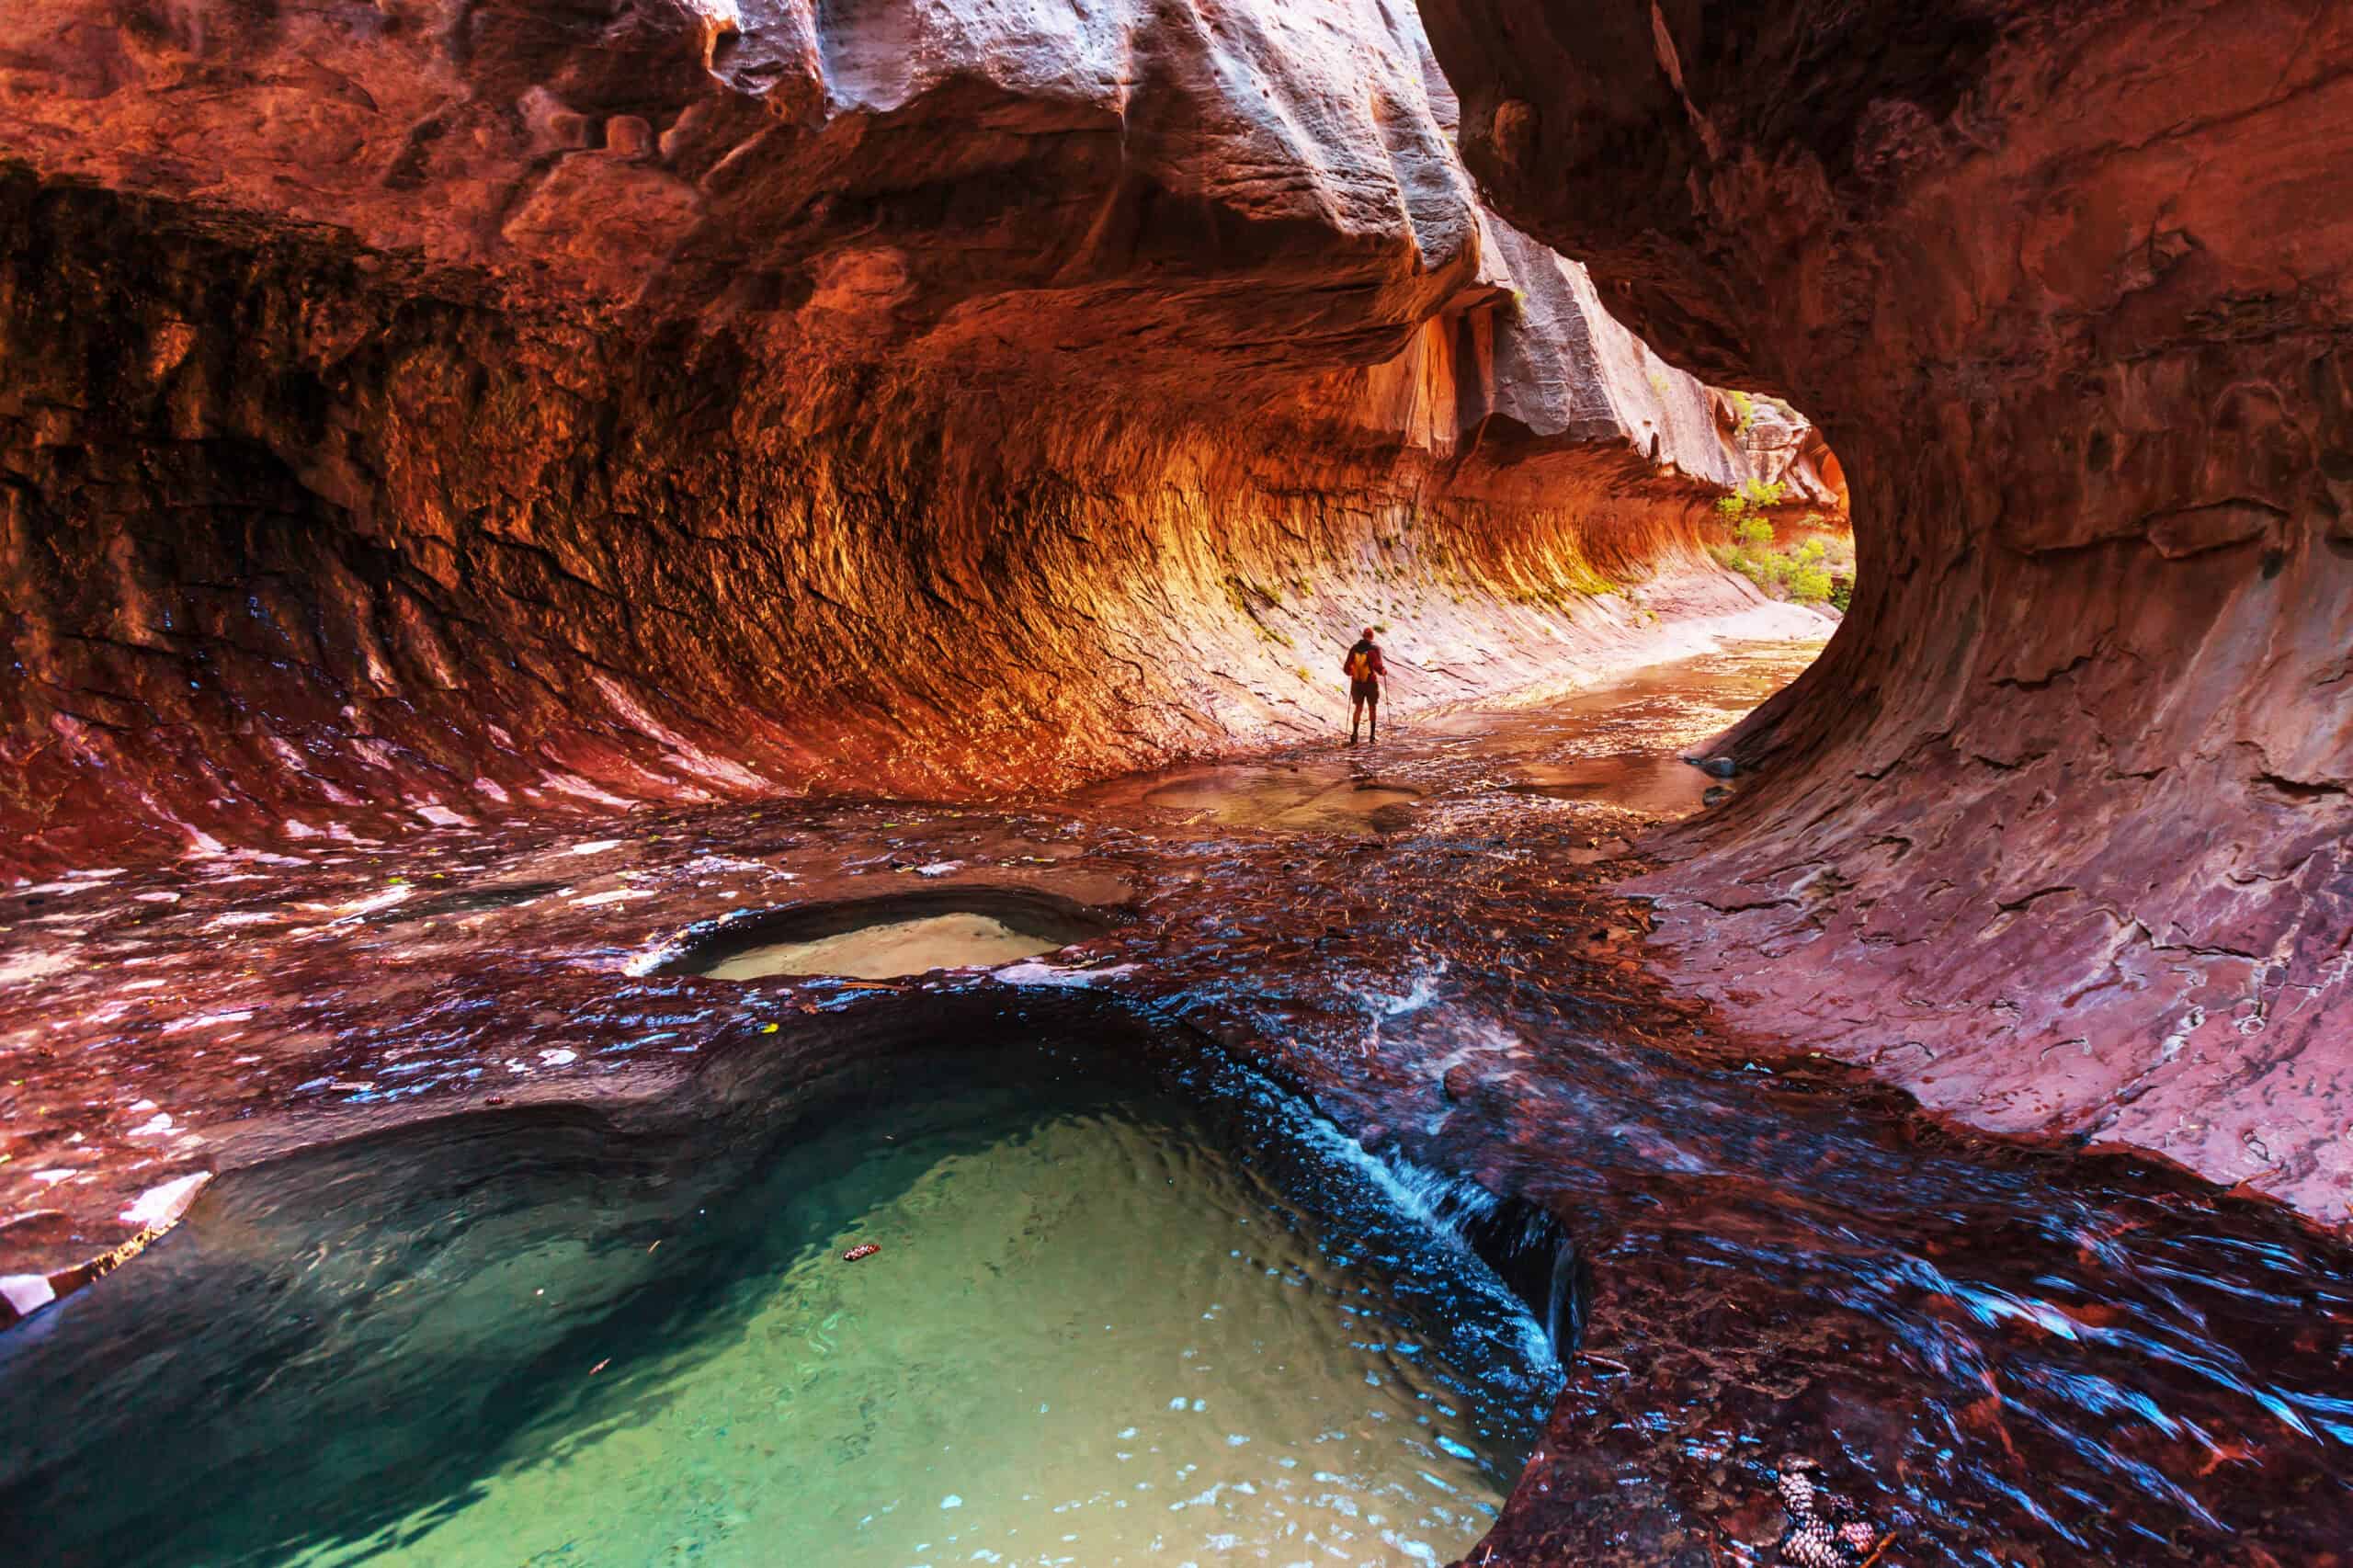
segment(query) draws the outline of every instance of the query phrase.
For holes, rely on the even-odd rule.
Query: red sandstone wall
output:
[[[28,238],[0,277],[0,468],[12,681],[0,702],[10,764],[0,794],[15,865],[398,830],[404,824],[800,790],[965,797],[1051,787],[1170,758],[1329,731],[1337,652],[1363,619],[1391,622],[1403,701],[1431,703],[1571,675],[1645,635],[1642,586],[1661,571],[1690,570],[1711,489],[1608,436],[1606,404],[1540,437],[1515,419],[1463,444],[1514,392],[1493,350],[1518,331],[1487,304],[1437,321],[1392,363],[1293,383],[1259,421],[1093,392],[1091,409],[1038,381],[960,390],[926,374],[823,363],[784,332],[644,339],[422,295],[315,243],[233,246],[171,214],[18,179],[6,191],[11,231]],[[1653,426],[1692,425],[1704,398],[1679,376],[1666,400],[1637,382]]]
[[[1336,649],[1364,619],[1390,620],[1404,701],[1431,702],[1574,675],[1643,635],[1643,584],[1687,574],[1707,607],[1740,604],[1695,551],[1708,498],[1756,468],[1712,423],[1707,392],[1607,317],[1584,273],[1485,213],[1453,148],[1454,106],[1412,14],[1363,0],[1313,9],[1102,5],[1059,19],[1045,10],[624,0],[562,8],[430,3],[302,9],[34,0],[0,15],[0,137],[10,152],[0,274],[0,578],[17,678],[0,696],[7,865],[394,830],[405,823],[804,790],[962,797],[1061,785],[1111,770],[1324,731]]]
[[[2004,1130],[2076,1131],[2141,1144],[2343,1221],[2353,1208],[2353,1013],[2344,957],[2353,920],[2353,217],[2341,198],[2353,151],[2353,11],[2253,0],[2052,6],[2038,0],[1895,8],[1788,0],[1731,11],[1688,3],[1427,0],[1433,38],[1463,97],[1466,159],[1514,220],[1592,262],[1611,304],[1681,362],[1735,385],[1781,389],[1821,421],[1853,485],[1861,591],[1824,661],[1726,743],[1767,781],[1685,839],[1687,865],[1647,884],[1667,901],[1686,976],[1767,1029],[1876,1063],[1929,1100]]]

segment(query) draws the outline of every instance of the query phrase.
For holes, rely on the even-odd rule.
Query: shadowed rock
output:
[[[1590,263],[1608,306],[1684,366],[1733,384],[1784,391],[1823,424],[1853,488],[1860,573],[1853,611],[1819,665],[1719,744],[1770,773],[1671,849],[1685,863],[1642,884],[1665,900],[1686,980],[1745,1019],[1862,1061],[1985,1126],[2131,1142],[2342,1222],[2353,1210],[2353,1146],[2338,1136],[2353,1100],[2343,943],[2353,887],[2344,846],[2353,788],[2353,406],[2347,369],[2353,227],[2335,192],[2353,149],[2353,16],[2264,0],[2074,6],[2023,0],[1897,8],[1799,0],[1751,6],[1427,0],[1434,44],[1462,97],[1465,160],[1512,221]]]

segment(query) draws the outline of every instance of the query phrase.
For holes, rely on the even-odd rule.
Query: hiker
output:
[[[1343,668],[1350,682],[1351,730],[1348,744],[1357,744],[1359,721],[1370,720],[1370,741],[1378,744],[1378,706],[1381,699],[1381,683],[1385,677],[1385,664],[1382,652],[1375,641],[1375,629],[1368,626],[1344,658]]]

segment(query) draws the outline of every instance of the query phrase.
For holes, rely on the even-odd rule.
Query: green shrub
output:
[[[1781,483],[1761,482],[1752,478],[1742,482],[1733,494],[1719,498],[1715,504],[1717,511],[1729,521],[1736,521],[1752,512],[1760,512],[1779,504],[1784,488]]]
[[[1719,549],[1717,558],[1722,564],[1743,575],[1761,588],[1767,585],[1768,570],[1764,559],[1740,549]]]
[[[1833,604],[1844,614],[1852,597],[1852,558],[1834,551],[1822,537],[1810,538],[1786,551],[1775,549],[1776,528],[1767,517],[1749,514],[1745,496],[1740,499],[1742,512],[1732,527],[1734,543],[1711,545],[1709,551],[1721,565],[1742,575],[1769,596],[1808,604]]]

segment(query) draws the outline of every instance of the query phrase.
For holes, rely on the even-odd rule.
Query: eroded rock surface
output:
[[[18,1222],[0,1225],[0,1301],[124,1236],[176,1181],[213,1174],[180,1224],[118,1274],[0,1335],[13,1421],[0,1426],[0,1551],[34,1561],[131,1514],[156,1521],[119,1551],[65,1550],[64,1561],[127,1562],[210,1507],[222,1446],[186,1440],[153,1460],[121,1511],[57,1506],[117,1483],[108,1456],[153,1443],[153,1411],[42,1360],[70,1343],[101,1381],[165,1358],[218,1371],[215,1258],[288,1281],[270,1318],[310,1375],[359,1333],[371,1368],[446,1353],[453,1321],[478,1358],[622,1374],[671,1343],[638,1320],[583,1353],[483,1337],[479,1316],[437,1311],[408,1338],[384,1296],[417,1256],[361,1223],[290,1250],[252,1222],[256,1161],[349,1137],[336,1188],[409,1200],[497,1230],[501,1189],[439,1149],[428,1182],[359,1140],[432,1119],[479,1144],[492,1172],[528,1168],[538,1118],[581,1129],[574,1183],[617,1168],[651,1191],[631,1139],[657,1128],[704,1169],[789,1135],[827,1070],[915,1040],[1129,1052],[1140,1029],[1225,1051],[1302,1091],[1361,1146],[1479,1183],[1556,1221],[1590,1286],[1555,1299],[1549,1245],[1518,1284],[1541,1321],[1583,1322],[1583,1350],[1502,1519],[1469,1564],[1682,1568],[1773,1561],[1776,1465],[1802,1452],[1913,1562],[2331,1563],[2353,1520],[2342,1380],[2353,1332],[2353,1253],[2279,1209],[2138,1160],[2022,1147],[1947,1128],[1853,1070],[1733,1034],[1643,964],[1649,915],[1597,860],[1655,810],[1594,765],[1644,757],[1706,782],[1674,758],[1752,704],[1812,650],[1734,649],[1570,701],[1411,724],[1376,750],[1316,747],[1013,806],[810,801],[650,809],[592,835],[540,820],[439,830],[378,846],[308,844],[284,863],[224,858],[73,879],[23,940],[49,971],[0,987],[5,1074],[15,1119],[0,1188]],[[1095,906],[1104,934],[1040,960],[864,984],[817,977],[726,980],[667,960],[731,919],[949,893]],[[209,1384],[254,1464],[377,1418],[330,1401],[273,1424],[246,1380]],[[687,1222],[664,1221],[585,1267],[601,1285],[710,1285]],[[526,1247],[499,1260],[513,1295],[581,1278]],[[374,1499],[423,1485],[390,1441],[367,1449],[381,1485],[334,1489]],[[1300,796],[1382,798],[1372,811],[1295,811],[1260,788],[1270,774]],[[835,1126],[871,1143],[905,1131],[881,1105]],[[1598,784],[1576,796],[1530,799],[1513,782],[1535,773]],[[465,1277],[437,1251],[421,1290]],[[1222,1368],[1200,1377],[1213,1408],[1235,1389]],[[1356,1320],[1385,1342],[1395,1321],[1368,1310]]]
[[[13,7],[0,28],[0,136],[14,152],[0,278],[0,450],[14,681],[5,695],[6,863],[20,870],[459,820],[804,790],[946,796],[1004,793],[1320,730],[1339,649],[1364,619],[1386,619],[1407,708],[1575,675],[1631,658],[1662,615],[1746,608],[1696,550],[1709,497],[1779,460],[1727,438],[1702,388],[1606,317],[1584,273],[1483,213],[1452,146],[1454,108],[1411,13],[1366,4],[1292,9],[695,6]]]
[[[1684,841],[1685,866],[1654,879],[1685,976],[1747,1018],[1862,1061],[1982,1124],[2138,1143],[2342,1223],[2353,1208],[2353,1016],[2346,979],[2353,790],[2353,221],[2337,193],[2353,153],[2353,17],[2341,7],[2249,0],[2063,6],[2022,0],[1903,9],[1790,0],[1752,6],[1427,0],[1433,40],[1463,97],[1466,160],[1514,221],[1591,263],[1611,307],[1679,361],[1732,384],[1781,390],[1821,422],[1854,488],[1861,582],[1853,612],[1822,665],[1725,743],[1768,782]]]

